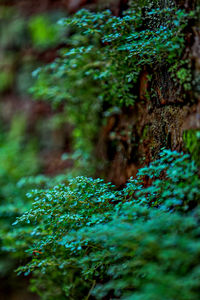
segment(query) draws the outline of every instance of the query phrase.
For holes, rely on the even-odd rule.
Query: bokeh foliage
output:
[[[12,297],[14,292],[16,298],[20,286],[24,292],[20,291],[23,299],[27,284],[27,281],[23,283],[23,280],[17,278],[14,270],[24,258],[24,252],[20,246],[16,252],[17,241],[12,224],[16,218],[29,208],[31,204],[26,195],[27,191],[34,185],[19,184],[20,180],[25,177],[34,176],[44,169],[41,163],[41,151],[43,146],[37,133],[37,127],[41,129],[39,121],[34,115],[34,107],[30,114],[30,108],[32,104],[28,90],[33,84],[34,80],[31,73],[38,65],[38,56],[47,49],[51,49],[57,46],[60,42],[62,32],[55,29],[59,27],[55,24],[59,18],[65,15],[58,11],[47,13],[41,13],[33,16],[20,11],[18,5],[5,5],[0,3],[0,56],[1,60],[0,67],[0,166],[0,244],[0,275],[1,281],[0,298]],[[42,22],[43,28],[42,37],[37,35]],[[40,21],[37,25],[37,17]],[[54,33],[56,37],[51,37]]]
[[[25,132],[26,130],[26,121],[25,117],[18,115],[13,120],[9,130],[2,130],[0,134],[0,158],[1,156],[0,165],[0,183],[1,187],[0,196],[0,231],[1,235],[0,246],[0,264],[1,268],[0,276],[8,275],[14,268],[21,257],[23,257],[23,252],[20,251],[16,253],[13,249],[13,247],[16,241],[12,236],[13,227],[12,226],[13,221],[25,211],[30,205],[30,203],[25,196],[27,191],[25,185],[23,188],[18,185],[19,180],[24,176],[28,176],[36,174],[39,169],[39,162],[37,156],[37,147],[34,140],[27,140]]]

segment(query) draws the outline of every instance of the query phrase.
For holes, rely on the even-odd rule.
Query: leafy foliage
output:
[[[81,298],[86,299],[91,296],[101,300],[105,297],[117,299],[163,299],[163,292],[166,299],[198,299],[199,291],[199,263],[200,247],[198,222],[199,222],[199,179],[196,166],[190,161],[188,156],[167,150],[162,150],[160,159],[154,162],[150,166],[139,170],[137,178],[128,182],[124,189],[118,191],[111,183],[105,183],[100,179],[94,179],[83,177],[78,177],[70,180],[68,185],[62,184],[46,190],[35,190],[27,195],[34,200],[33,207],[15,222],[17,227],[26,224],[31,226],[29,234],[23,233],[21,237],[27,248],[27,254],[31,261],[26,266],[19,268],[19,272],[25,272],[26,275],[33,271],[34,277],[32,282],[33,290],[38,292],[43,299],[77,299]],[[152,179],[146,188],[146,175]]]
[[[101,97],[113,104],[120,103],[128,105],[132,104],[134,99],[133,84],[137,82],[143,64],[152,66],[165,62],[172,64],[181,56],[184,46],[184,39],[183,30],[186,25],[185,20],[188,16],[183,10],[178,10],[174,6],[161,9],[150,9],[151,5],[145,7],[145,13],[137,8],[134,4],[131,10],[124,12],[124,16],[120,17],[113,16],[110,11],[106,11],[97,13],[93,13],[86,10],[81,10],[72,17],[59,21],[62,26],[71,26],[78,29],[84,37],[75,43],[68,41],[71,46],[70,50],[66,49],[63,53],[59,61],[61,65],[59,69],[59,63],[52,63],[47,69],[57,71],[60,70],[59,75],[56,71],[56,78],[59,85],[58,78],[62,78],[65,72],[65,80],[67,81],[70,71],[75,75],[75,82],[80,79],[76,76],[80,76],[82,80],[89,79],[96,80],[103,90]],[[41,88],[40,81],[45,74],[41,71],[38,75],[39,81],[35,88],[36,95],[42,96],[43,93],[55,98],[56,102],[73,96],[74,93],[69,93],[70,85],[64,86],[61,81],[59,86],[66,92],[58,94],[58,87],[52,86],[50,82],[46,82],[46,86],[47,90]],[[78,72],[77,68],[81,63],[82,67],[85,61],[85,66],[82,72]],[[93,59],[95,63],[87,63],[85,56]],[[54,80],[55,76],[51,76],[48,80]],[[142,29],[145,23],[146,30]],[[72,34],[72,40],[75,38]]]
[[[57,59],[50,64],[36,70],[33,74],[36,79],[36,85],[31,89],[36,99],[49,99],[55,106],[65,102],[68,117],[75,128],[73,132],[75,157],[80,159],[74,159],[79,169],[84,168],[88,170],[95,165],[92,159],[94,155],[94,146],[102,117],[102,110],[107,111],[123,106],[132,106],[139,98],[139,80],[141,71],[145,68],[157,71],[163,66],[167,66],[170,71],[171,76],[180,91],[191,89],[191,79],[189,60],[181,60],[185,43],[184,31],[188,21],[193,15],[177,7],[173,1],[167,1],[166,5],[161,1],[134,1],[131,5],[129,10],[125,11],[121,17],[113,16],[109,10],[94,13],[84,9],[79,11],[74,15],[58,22],[63,29],[67,28],[66,48],[61,50]],[[147,93],[155,94],[154,83]]]
[[[135,197],[135,202],[155,207],[159,207],[163,210],[171,211],[178,210],[188,211],[197,206],[200,195],[199,185],[200,187],[200,181],[198,172],[198,168],[194,162],[190,160],[190,156],[186,154],[184,155],[175,151],[163,150],[160,154],[160,159],[153,162],[147,167],[142,168],[138,172],[136,180],[130,179],[124,192],[129,196],[136,187],[137,191]],[[145,188],[142,183],[145,178],[146,184]]]
[[[189,216],[184,217],[176,213],[171,214],[162,212],[158,210],[146,208],[128,203],[122,209],[119,214],[110,222],[102,226],[100,225],[82,232],[78,232],[78,237],[97,244],[102,248],[100,250],[85,257],[81,261],[85,269],[97,268],[100,263],[104,264],[109,280],[105,283],[97,285],[92,293],[97,299],[104,299],[105,296],[112,295],[114,299],[163,299],[163,295],[165,300],[174,299],[198,299],[199,289],[199,262],[200,248],[198,220]]]
[[[199,296],[199,258],[200,254],[199,231],[199,178],[198,169],[188,156],[167,150],[162,151],[159,159],[139,171],[135,180],[131,178],[125,187],[118,191],[111,183],[106,183],[102,180],[85,177],[70,178],[64,175],[50,180],[45,176],[31,177],[17,181],[24,175],[31,175],[37,170],[32,145],[23,150],[24,141],[20,137],[24,127],[19,127],[15,123],[9,139],[2,138],[2,175],[0,179],[3,183],[2,202],[9,198],[9,205],[0,208],[2,223],[1,231],[3,239],[1,243],[2,256],[11,250],[14,258],[25,257],[28,263],[18,269],[18,273],[33,274],[32,287],[43,299],[123,299],[182,300],[186,299],[197,300]],[[183,58],[183,53],[188,20],[193,17],[193,13],[187,13],[175,5],[175,1],[168,0],[140,1],[133,1],[129,9],[120,16],[113,16],[110,11],[96,12],[82,10],[73,16],[59,22],[64,33],[66,29],[65,49],[60,50],[58,58],[48,65],[34,71],[33,75],[36,79],[36,84],[31,90],[37,99],[48,99],[56,107],[64,103],[68,119],[73,124],[74,150],[73,158],[77,169],[85,169],[87,174],[94,173],[94,147],[102,117],[125,106],[133,106],[134,102],[139,100],[139,80],[143,70],[159,71],[164,65],[180,92],[191,90],[190,60]],[[29,24],[29,36],[37,50],[57,45],[59,41],[59,29],[44,16],[35,16]],[[13,80],[7,68],[3,65],[0,88],[1,92],[7,91]],[[26,185],[38,185],[42,188],[28,193],[28,200],[24,202],[24,192]],[[18,218],[12,231],[9,224],[28,207],[30,202],[33,202],[32,208]],[[147,91],[153,98],[157,91],[153,91],[156,82],[152,83]],[[25,20],[15,30],[23,35]],[[15,47],[19,47],[16,35],[13,40]],[[8,41],[5,51],[12,41]],[[149,76],[148,81],[156,81]]]
[[[99,127],[100,120],[101,104],[100,89],[97,84],[95,84],[90,75],[86,75],[86,71],[96,65],[98,69],[98,49],[93,47],[94,52],[91,54],[89,50],[92,46],[82,53],[83,47],[78,48],[79,44],[88,44],[88,37],[82,37],[79,33],[72,35],[68,42],[69,44],[77,46],[77,51],[69,50],[61,51],[65,54],[63,58],[57,58],[52,64],[45,66],[42,70],[38,69],[32,74],[38,77],[37,84],[30,90],[34,91],[34,96],[39,99],[50,99],[56,107],[64,98],[67,102],[65,112],[68,116],[68,120],[74,127],[73,134],[74,154],[72,158],[74,161],[77,169],[86,169],[88,174],[94,163],[91,158],[93,153],[93,147]]]
[[[69,182],[68,186],[64,185],[60,185],[48,190],[37,190],[28,194],[29,199],[38,200],[34,202],[33,207],[28,213],[23,215],[20,219],[23,223],[32,223],[34,226],[33,230],[27,236],[27,240],[30,245],[34,239],[34,243],[27,253],[36,257],[25,269],[27,274],[31,271],[35,270],[37,272],[39,257],[42,257],[40,264],[43,275],[48,273],[53,275],[48,283],[47,293],[43,295],[48,299],[65,296],[70,296],[73,298],[73,293],[77,290],[76,298],[87,285],[81,278],[81,283],[80,292],[78,289],[80,282],[75,279],[80,273],[80,269],[77,263],[79,253],[83,251],[81,246],[78,241],[64,246],[60,244],[63,236],[67,233],[83,227],[101,223],[111,218],[111,214],[113,209],[112,199],[115,200],[115,193],[111,184],[106,184],[100,179],[94,180],[90,178],[78,177]],[[52,285],[56,276],[59,286]],[[62,254],[69,256],[69,259],[63,259]],[[23,232],[22,238],[26,237],[26,233]],[[73,252],[76,258],[70,257]],[[59,243],[55,242],[56,239]],[[43,286],[43,282],[40,284]]]

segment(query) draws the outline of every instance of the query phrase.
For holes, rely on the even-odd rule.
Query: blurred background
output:
[[[17,277],[14,271],[23,259],[23,253],[15,253],[12,247],[12,224],[17,217],[31,205],[25,195],[31,184],[27,187],[19,182],[21,178],[41,174],[45,176],[52,176],[62,173],[66,173],[66,170],[72,167],[73,163],[70,159],[62,160],[62,153],[71,153],[71,134],[73,127],[67,120],[64,108],[54,109],[46,102],[32,100],[30,89],[34,83],[32,72],[40,66],[53,61],[57,54],[57,50],[63,47],[63,41],[66,34],[58,28],[57,23],[59,19],[68,15],[84,5],[93,5],[95,1],[75,0],[45,0],[41,1],[35,0],[0,0],[0,7],[0,228],[1,236],[7,236],[6,241],[0,240],[0,282],[0,299],[21,299],[38,299],[27,290],[28,279]],[[46,178],[40,176],[38,180]]]

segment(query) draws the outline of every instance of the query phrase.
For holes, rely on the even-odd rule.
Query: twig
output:
[[[85,300],[88,300],[91,294],[91,293],[95,286],[96,282],[96,280],[94,280],[91,288]]]

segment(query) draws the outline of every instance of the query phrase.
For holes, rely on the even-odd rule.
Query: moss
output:
[[[144,129],[143,130],[142,137],[142,141],[148,137],[149,127],[149,125],[145,125]]]
[[[0,71],[0,92],[3,92],[7,90],[12,86],[13,80],[13,75],[11,71],[9,70],[4,70]]]
[[[194,160],[195,160],[198,165],[200,165],[200,130],[196,129],[192,129],[184,131],[183,135],[183,139],[185,147],[191,155]]]

